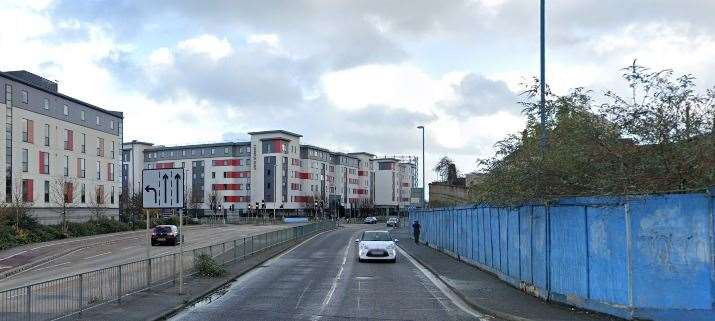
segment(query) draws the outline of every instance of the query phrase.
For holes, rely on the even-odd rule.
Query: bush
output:
[[[196,259],[195,268],[196,266],[197,274],[201,277],[218,277],[223,276],[226,272],[225,268],[220,264],[215,261],[212,257],[206,254],[200,254]]]

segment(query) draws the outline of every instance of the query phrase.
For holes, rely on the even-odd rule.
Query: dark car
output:
[[[183,239],[179,233],[178,228],[174,225],[158,225],[153,229],[151,237],[151,245],[153,246],[163,244],[172,245],[176,245],[180,243]]]

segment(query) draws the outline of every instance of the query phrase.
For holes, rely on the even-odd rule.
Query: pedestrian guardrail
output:
[[[108,302],[119,301],[126,296],[178,280],[179,265],[182,265],[187,277],[196,273],[194,266],[198,257],[203,254],[209,255],[223,265],[243,260],[261,251],[335,227],[335,221],[321,221],[305,225],[296,226],[256,235],[239,238],[229,241],[190,250],[184,250],[183,255],[179,253],[168,254],[77,274],[0,291],[0,321],[42,321],[59,319]]]

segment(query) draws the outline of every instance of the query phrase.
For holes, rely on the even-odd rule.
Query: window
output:
[[[96,155],[99,156],[104,156],[104,139],[98,137],[97,140],[97,151]]]
[[[224,154],[229,154],[229,149],[230,148],[226,147],[224,149]]]
[[[28,153],[28,149],[22,149],[22,171],[24,172],[28,172],[28,157],[29,159]]]
[[[100,161],[97,161],[96,164],[96,179],[99,180],[101,179],[101,165]]]
[[[250,190],[251,189],[251,185],[252,184],[248,183],[246,185],[246,190]]]
[[[96,116],[96,125],[100,125],[100,117],[98,116]]]
[[[85,203],[86,201],[86,187],[85,183],[82,183],[81,186],[81,191],[80,197],[81,203]]]
[[[114,159],[115,157],[115,143],[113,140],[111,143],[111,149],[110,156],[111,154],[111,159]]]
[[[110,203],[113,204],[114,204],[115,200],[115,195],[114,197],[115,191],[115,187],[113,186],[111,186],[110,199]]]
[[[29,179],[23,179],[22,182],[22,198],[23,202],[33,202],[33,193],[34,195],[33,188],[33,180]]]
[[[86,121],[86,113],[83,109],[81,112],[81,119],[82,121]]]
[[[174,155],[174,151],[171,151],[170,154],[171,157],[175,156]]]
[[[114,129],[114,121],[112,120],[110,120],[110,129]]]
[[[67,105],[63,105],[63,114],[66,116],[68,116],[69,112],[69,109]]]
[[[50,105],[49,100],[50,99],[45,98],[43,101],[43,106],[45,110],[49,110]]]
[[[22,141],[25,142],[29,142],[31,143],[30,137],[30,133],[32,124],[32,120],[24,119],[23,117],[22,122]]]
[[[96,203],[99,204],[104,204],[105,198],[103,187],[102,185],[98,185],[96,188]]]
[[[86,176],[86,164],[85,159],[81,158],[78,158],[78,177],[81,178],[85,178]]]
[[[182,150],[182,156],[186,156],[186,150]]]
[[[210,154],[213,155],[215,154],[215,148],[211,148]]]
[[[50,128],[49,124],[44,124],[44,142],[44,146],[50,146]]]
[[[86,153],[86,134],[84,133],[81,134],[82,136],[81,153]]]
[[[28,93],[27,91],[23,90],[21,91],[21,95],[22,103],[23,103],[27,104],[29,100]]]
[[[212,179],[215,179],[216,175],[215,176],[215,172],[212,172]]]
[[[49,203],[50,201],[50,182],[48,181],[44,181],[44,201],[45,203]]]
[[[73,131],[68,129],[65,129],[64,149],[67,150],[72,151],[73,149]]]
[[[50,168],[49,163],[49,153],[47,152],[39,152],[39,168],[40,174],[50,174],[49,169]]]
[[[108,163],[108,171],[107,180],[112,181],[114,181],[114,164],[112,163]]]
[[[64,176],[67,177],[69,176],[69,156],[65,156],[64,171]]]

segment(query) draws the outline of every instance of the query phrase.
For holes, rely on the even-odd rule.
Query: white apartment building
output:
[[[138,142],[125,143],[123,155],[144,154],[143,163],[134,163],[139,157],[125,156],[122,181],[128,191],[131,184],[141,180],[141,172],[135,168],[173,168],[182,167],[186,169],[187,204],[193,204],[207,214],[220,207],[234,214],[243,214],[249,206],[254,209],[258,206],[270,210],[274,208],[294,212],[312,212],[316,206],[326,209],[350,209],[371,208],[378,205],[374,200],[374,195],[393,194],[408,198],[408,202],[398,202],[393,205],[409,203],[409,190],[412,184],[396,189],[392,186],[374,184],[373,153],[342,153],[311,145],[301,144],[301,135],[282,130],[249,132],[250,142],[237,142],[167,147]],[[399,182],[417,180],[404,174],[417,171],[406,171],[398,176]],[[380,206],[390,207],[391,202]],[[141,187],[133,189],[140,192]]]
[[[123,135],[123,116],[121,112],[109,111],[68,96],[59,93],[56,83],[26,71],[0,72],[0,84],[3,98],[0,102],[0,113],[5,116],[0,125],[0,148],[3,152],[0,168],[3,177],[0,181],[0,200],[6,202],[21,201],[30,205],[34,217],[44,224],[58,223],[60,217],[59,208],[69,207],[67,218],[73,221],[87,220],[91,214],[90,208],[101,209],[103,215],[116,218],[118,214],[118,198],[122,185],[121,180],[114,175],[121,165],[119,150]]]
[[[413,189],[417,184],[417,159],[412,157],[387,157],[383,158],[372,159],[373,181],[373,196],[375,207],[388,210],[395,209],[404,209],[410,206],[414,206],[419,205],[419,198],[415,199],[413,196]]]

